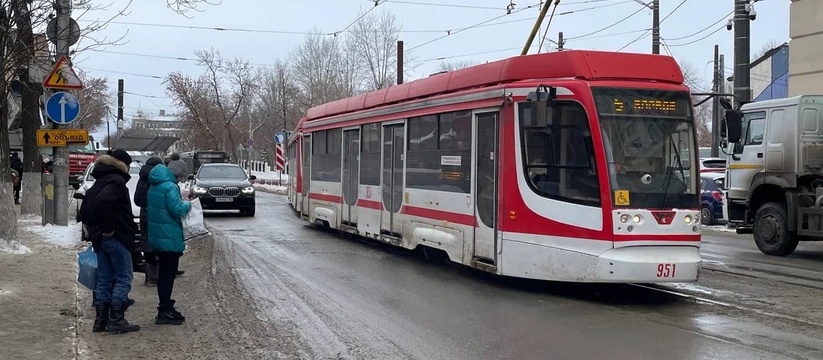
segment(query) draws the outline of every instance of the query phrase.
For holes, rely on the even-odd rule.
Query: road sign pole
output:
[[[67,147],[56,147],[54,153],[54,190],[53,194],[54,198],[54,221],[55,225],[68,226],[68,209],[69,201],[68,197],[69,177],[69,169],[68,164],[69,152]],[[55,0],[55,8],[57,12],[57,29],[58,35],[56,40],[57,58],[69,55],[71,26],[71,0]],[[67,127],[65,124],[59,125],[55,123],[55,129],[63,129]],[[47,198],[50,191],[46,191]]]

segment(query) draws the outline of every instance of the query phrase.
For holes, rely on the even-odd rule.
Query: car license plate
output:
[[[215,198],[215,201],[218,202],[233,202],[233,198]]]

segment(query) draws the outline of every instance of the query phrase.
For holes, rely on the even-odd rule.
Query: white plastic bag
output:
[[[202,206],[199,199],[195,199],[191,201],[191,209],[187,215],[182,219],[182,223],[184,232],[184,241],[187,241],[199,236],[208,235],[211,233],[206,229],[204,222]]]

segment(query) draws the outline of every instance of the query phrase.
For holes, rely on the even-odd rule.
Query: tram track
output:
[[[764,316],[797,322],[807,325],[823,328],[823,322],[812,321],[804,318],[765,310],[749,306],[718,300],[688,292],[680,290],[675,290],[668,287],[664,284],[641,284],[633,283],[627,285],[639,288],[663,293],[699,303],[724,307],[752,313]]]

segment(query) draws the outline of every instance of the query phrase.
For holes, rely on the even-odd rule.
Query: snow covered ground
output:
[[[278,194],[282,195],[286,195],[288,192],[287,187],[283,186],[274,185],[258,184],[254,184],[254,187],[261,191]]]
[[[40,217],[29,217],[31,218],[21,219],[18,221],[21,231],[28,231],[40,235],[42,239],[50,243],[63,247],[73,247],[81,243],[81,234],[82,224],[70,220],[68,226],[57,226],[49,224],[42,227]]]

